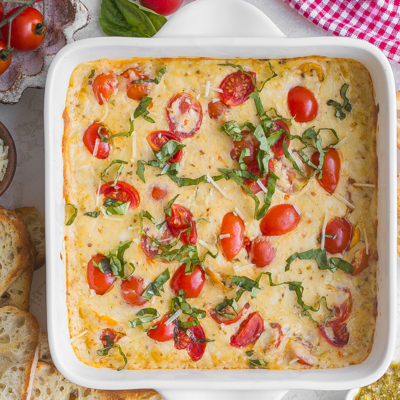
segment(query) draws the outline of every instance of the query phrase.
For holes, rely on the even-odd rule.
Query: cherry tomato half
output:
[[[217,311],[213,310],[210,311],[210,315],[213,319],[215,321],[219,324],[230,325],[237,322],[246,312],[249,309],[250,305],[249,303],[245,303],[242,309],[235,315],[233,319],[226,318],[225,316],[219,314]],[[226,307],[222,312],[224,313],[233,314],[233,310],[229,307]]]
[[[205,351],[207,342],[199,342],[205,340],[206,338],[204,331],[200,324],[196,326],[191,327],[186,330],[190,332],[190,337],[184,332],[175,327],[176,330],[178,330],[177,337],[178,335],[178,342],[174,344],[176,349],[186,349],[192,361],[197,361],[201,359]],[[193,318],[189,318],[189,321],[194,320]],[[193,337],[196,341],[196,342],[192,339]]]
[[[107,198],[115,199],[122,202],[130,202],[129,209],[135,209],[139,206],[140,202],[140,198],[138,193],[135,188],[123,181],[117,181],[117,184],[113,187],[109,186],[114,182],[110,181],[109,184],[103,184],[100,189],[99,194],[103,195]]]
[[[149,95],[152,87],[150,83],[146,83],[148,82],[142,83],[132,84],[132,82],[137,80],[144,79],[149,79],[148,75],[144,75],[135,68],[130,68],[123,73],[122,76],[127,79],[126,87],[127,93],[127,97],[133,100],[140,101],[144,97]]]
[[[296,210],[293,205],[287,204],[280,204],[270,208],[262,219],[260,223],[260,229],[263,235],[268,236],[279,236],[287,233],[291,231],[296,228],[300,221],[300,216]]]
[[[327,224],[325,232],[326,235],[337,236],[337,239],[327,238],[325,240],[325,248],[329,254],[343,253],[349,247],[352,237],[353,229],[352,224],[345,218],[335,218]]]
[[[12,48],[21,51],[30,51],[36,49],[42,42],[44,38],[44,32],[40,35],[36,33],[36,29],[37,25],[42,23],[43,19],[43,15],[39,11],[32,7],[28,7],[18,15],[12,22],[11,27],[11,39],[10,44]],[[2,35],[6,43],[8,40],[9,24],[5,24],[1,29]],[[7,18],[16,12],[21,7],[18,7],[13,9],[4,17]]]
[[[222,114],[230,109],[231,108],[221,101],[215,102],[211,101],[208,105],[208,113],[211,119],[218,119]]]
[[[0,3],[0,21],[2,21],[4,14],[4,8],[2,3]]]
[[[94,80],[92,84],[92,88],[96,99],[100,106],[104,104],[104,103],[108,102],[111,97],[115,92],[118,86],[118,82],[117,75],[113,72],[107,74],[101,74],[97,76]]]
[[[106,257],[102,255],[97,254],[91,258],[92,259],[88,262],[87,271],[87,277],[88,283],[90,288],[95,291],[97,295],[102,295],[108,292],[111,288],[116,279],[111,272],[104,274],[98,268],[93,265],[93,260],[98,264],[102,259],[106,259]]]
[[[250,258],[250,262],[254,264],[260,268],[267,266],[274,260],[275,256],[275,250],[272,245],[269,241],[267,237],[263,236],[259,236],[254,240],[253,240],[247,248]]]
[[[283,144],[284,139],[289,149],[290,141],[284,134],[282,134],[277,142],[274,143],[271,147],[272,150],[275,156],[279,158],[283,156],[284,155]],[[287,124],[282,120],[276,120],[275,119],[273,128],[271,129],[271,133],[275,132],[278,130],[283,129],[289,134],[290,134],[290,130]]]
[[[224,92],[219,93],[220,98],[226,105],[231,106],[238,106],[244,103],[248,98],[250,94],[254,91],[255,87],[252,80],[250,76],[245,74],[240,71],[238,71],[227,76],[221,83],[219,88]],[[251,71],[245,71],[252,75],[255,82],[256,78],[256,74]]]
[[[167,190],[161,187],[156,185],[151,190],[151,195],[154,200],[159,201],[163,200],[167,195],[168,194]]]
[[[240,348],[248,346],[257,340],[264,330],[264,322],[262,316],[257,312],[252,312],[241,324],[238,331],[235,335],[231,336],[230,343],[232,347]]]
[[[310,349],[305,345],[296,341],[292,340],[291,339],[290,348],[293,355],[297,360],[297,362],[303,365],[305,365],[312,366],[317,364],[318,363],[318,359],[314,356],[311,353]]]
[[[342,324],[330,326],[327,325],[324,327],[321,325],[318,326],[318,330],[327,342],[333,346],[338,347],[343,347],[348,343],[350,334],[348,332],[346,323],[342,323]]]
[[[268,174],[264,177],[261,176],[261,173],[259,169],[258,162],[256,161],[247,167],[247,171],[256,175],[260,175],[260,181],[266,188],[268,185],[268,180],[269,174]],[[251,179],[244,179],[243,183],[247,186],[248,186],[252,193],[255,194],[259,193],[262,190],[259,184],[255,181]],[[268,165],[270,170],[275,173],[275,168],[273,163],[270,159]]]
[[[238,254],[243,246],[245,226],[243,220],[232,212],[225,215],[222,221],[221,228],[221,233],[224,235],[230,235],[229,237],[225,237],[222,239],[220,239],[221,247],[224,255],[227,260],[230,261]]]
[[[142,251],[144,252],[147,258],[151,260],[154,259],[156,254],[159,254],[159,247],[157,246],[153,246],[153,244],[152,240],[145,235],[143,234],[141,237],[141,241],[140,243]]]
[[[277,348],[279,347],[282,341],[283,336],[282,329],[281,325],[278,323],[271,323],[269,324],[271,328],[276,330],[277,331],[277,335],[275,340],[273,344],[274,347]]]
[[[103,345],[103,347],[107,347],[108,345],[106,338],[107,335],[114,343],[117,343],[122,337],[127,336],[123,333],[120,333],[115,331],[111,329],[106,329],[104,330],[103,330],[100,336],[100,339]]]
[[[181,143],[181,139],[176,135],[168,131],[154,131],[147,135],[146,139],[153,151],[156,152],[160,151],[162,148],[168,141],[173,140]],[[175,162],[180,162],[182,158],[183,154],[183,149],[180,149],[176,154],[167,160],[167,163],[172,164]]]
[[[178,237],[181,231],[188,229],[191,223],[192,227],[190,234],[188,239],[187,232],[181,234],[180,239],[183,243],[187,244],[189,243],[193,245],[197,243],[197,231],[195,222],[191,213],[183,206],[174,203],[171,207],[171,217],[167,215],[165,217],[167,225],[169,229],[174,237]]]
[[[121,285],[121,294],[123,299],[132,306],[139,306],[144,304],[149,301],[140,296],[145,292],[143,285],[143,279],[137,276],[133,275],[127,280],[124,280]]]
[[[203,111],[201,105],[194,97],[187,93],[178,93],[171,98],[167,106],[166,111],[168,124],[171,131],[182,138],[192,137],[198,132],[201,126],[203,118]]]
[[[170,281],[170,286],[176,295],[179,293],[179,289],[182,289],[185,293],[187,298],[194,298],[198,297],[205,283],[206,278],[204,270],[198,265],[195,266],[191,274],[187,275],[185,273],[186,264],[182,264],[175,272]]]
[[[145,7],[150,9],[159,14],[166,16],[170,15],[177,11],[181,6],[183,2],[183,0],[140,0],[140,4]]]
[[[297,87],[292,88],[288,93],[287,101],[289,110],[292,116],[295,116],[294,120],[301,123],[308,122],[314,119],[318,112],[318,104],[316,99],[314,95],[311,91],[304,87],[300,86],[295,86]]]
[[[0,76],[8,69],[12,59],[12,55],[10,52],[8,60],[4,61],[0,60]],[[7,48],[7,44],[4,40],[0,39],[0,51]],[[2,6],[1,2],[0,5]],[[1,22],[1,17],[0,20]]]
[[[161,320],[154,322],[153,322],[152,326],[157,326],[156,328],[149,331],[147,333],[148,336],[153,339],[160,342],[164,342],[173,339],[174,335],[174,331],[175,325],[172,323],[168,324],[170,325],[165,325],[165,323],[171,316],[171,314],[166,314]]]
[[[352,264],[353,266],[353,276],[357,275],[367,268],[369,264],[369,256],[366,252],[366,248],[363,248],[363,249],[355,254],[355,259]]]
[[[260,143],[255,137],[251,131],[245,130],[242,133],[242,139],[239,141],[232,141],[233,147],[230,153],[231,158],[236,161],[239,161],[242,150],[245,148],[249,149],[250,155],[243,158],[244,163],[248,166],[257,163],[256,156],[259,150]]]
[[[83,137],[83,141],[85,145],[89,152],[93,155],[96,144],[97,139],[98,141],[98,148],[95,157],[99,159],[105,159],[109,156],[110,146],[108,142],[102,142],[99,133],[99,128],[101,128],[100,132],[103,136],[107,138],[109,137],[108,132],[104,125],[98,122],[94,122],[92,125],[87,128],[85,132]]]
[[[352,303],[353,305],[352,297],[351,293],[349,289],[344,290],[348,296],[346,300],[341,303],[339,307],[334,305],[333,310],[335,315],[333,319],[328,320],[327,324],[325,325],[330,326],[339,325],[341,324],[348,319],[352,309]]]
[[[334,192],[339,182],[340,176],[341,162],[339,154],[335,149],[331,148],[325,154],[322,169],[322,178],[318,180],[319,176],[319,172],[316,176],[317,181],[330,195]],[[319,166],[319,152],[315,152],[311,157],[311,161],[314,165]]]

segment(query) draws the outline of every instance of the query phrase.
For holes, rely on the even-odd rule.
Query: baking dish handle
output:
[[[160,391],[160,393],[164,400],[244,400],[250,398],[261,400],[281,400],[288,391],[287,390],[271,391],[246,390],[239,390],[237,391],[229,390],[188,390],[168,389]]]
[[[183,7],[175,13],[157,34],[156,37],[161,38],[194,37],[256,37],[277,38],[285,36],[277,26],[273,23],[271,19],[256,7],[242,0],[197,0]]]

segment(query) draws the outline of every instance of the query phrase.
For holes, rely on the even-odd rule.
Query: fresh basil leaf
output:
[[[157,277],[154,281],[150,283],[144,292],[141,296],[142,297],[148,300],[149,300],[154,296],[162,297],[159,291],[160,289],[163,293],[164,291],[163,285],[170,279],[170,275],[168,267],[164,272]]]
[[[267,189],[267,193],[264,193],[264,204],[260,209],[258,212],[260,219],[265,215],[271,204],[273,195],[274,195],[276,186],[276,182],[279,178],[276,174],[271,171],[270,170],[268,177]]]
[[[124,254],[127,248],[129,248],[132,242],[133,241],[125,241],[104,256],[107,257],[107,261],[109,265],[109,268],[106,264],[106,261],[102,260],[98,263],[100,264],[99,268],[103,273],[107,273],[112,272],[114,277],[122,279],[127,279],[123,277],[125,276],[124,267],[125,267]],[[131,264],[134,271],[135,267]],[[96,266],[94,261],[93,259],[93,264]]]
[[[146,183],[144,175],[145,171],[145,165],[147,164],[146,162],[142,160],[138,160],[137,164],[137,168],[136,173],[139,178],[145,183]]]
[[[140,101],[140,102],[134,113],[134,118],[136,119],[140,117],[141,116],[147,121],[153,123],[155,123],[155,121],[149,117],[146,116],[150,113],[147,109],[147,108],[151,103],[153,99],[149,97],[144,96]]]
[[[119,176],[125,164],[128,164],[128,162],[121,160],[113,160],[101,173],[100,177],[101,181],[105,182],[108,186],[113,187],[115,187],[117,183]],[[116,176],[113,182],[114,183],[109,184],[106,180],[103,179],[106,174],[107,170],[114,164],[120,164],[116,174]]]
[[[156,225],[156,227],[158,230],[162,228],[161,227],[166,223],[166,220],[165,220],[160,223]]]
[[[156,309],[152,308],[146,308],[141,310],[136,314],[142,318],[137,318],[132,321],[129,321],[128,324],[130,328],[135,328],[138,326],[142,326],[144,332],[148,332],[152,328],[154,329],[155,327],[151,327],[148,329],[143,328],[143,324],[151,322],[159,317],[160,315]]]
[[[167,205],[164,209],[165,214],[166,214],[170,217],[172,216],[171,212],[171,208],[175,201],[179,196],[179,194],[174,197],[174,198],[169,201]]]
[[[131,84],[138,84],[147,82],[148,83],[154,83],[158,85],[161,81],[162,77],[167,71],[166,67],[163,67],[158,73],[158,74],[157,78],[151,79],[143,79],[132,81]]]
[[[174,140],[169,140],[169,141],[165,143],[161,149],[157,152],[155,154],[156,158],[160,164],[165,162],[175,155],[179,150],[187,146],[183,144]]]
[[[235,298],[228,299],[226,298],[223,302],[216,305],[215,310],[218,314],[228,319],[234,319],[237,314],[238,306],[238,302],[240,299],[245,290],[246,289],[239,289],[237,293]],[[234,313],[235,314],[224,312],[224,311],[227,307],[231,307]]]
[[[243,137],[241,133],[242,129],[236,121],[232,120],[232,121],[225,122],[221,127],[220,130],[221,132],[225,132],[228,136],[232,137],[233,142],[234,141],[240,141]]]
[[[104,33],[109,36],[120,36],[131,37],[140,36],[139,34],[135,33],[124,17],[117,5],[115,0],[102,0],[101,7],[101,15],[99,20],[100,25]]]
[[[93,258],[92,261],[93,265],[99,269],[103,274],[107,274],[112,272],[110,261],[108,258],[103,258],[97,263]]]
[[[251,357],[254,353],[254,351],[252,350],[248,351],[246,351],[246,355],[249,357]]]
[[[328,260],[328,267],[325,269],[329,269],[332,273],[336,272],[337,269],[339,269],[350,274],[353,274],[353,265],[344,260],[340,258],[334,257],[333,257]]]
[[[183,290],[180,288],[178,295],[172,299],[171,304],[171,311],[173,315],[177,309],[181,309],[183,314],[188,315],[195,319],[191,321],[180,321],[179,319],[175,320],[178,327],[186,329],[195,326],[199,325],[199,319],[202,319],[206,317],[206,311],[195,308],[192,308],[190,304],[186,300],[186,296]]]
[[[124,365],[116,370],[120,371],[126,367],[127,363],[127,358],[120,345],[114,343],[114,342],[110,337],[106,335],[104,338],[106,340],[107,346],[101,349],[97,350],[97,354],[100,356],[107,356],[112,348],[117,348],[124,361]]]
[[[188,329],[187,331],[186,329],[186,334],[190,337],[195,344],[200,343],[208,343],[213,342],[216,340],[206,339],[196,339],[195,335]]]
[[[101,141],[106,143],[117,137],[130,137],[132,134],[134,130],[134,119],[130,118],[129,120],[130,124],[130,128],[129,132],[122,132],[112,135],[110,135],[107,139],[103,134],[102,136],[101,130],[104,129],[105,129],[110,133],[109,129],[106,127],[102,126],[98,128],[98,133],[100,137]]]
[[[125,215],[127,212],[129,208],[130,204],[130,202],[126,202],[116,201],[114,203],[109,206],[108,207],[106,210],[106,214],[111,215]]]
[[[93,69],[88,77],[88,79],[89,79],[93,78],[95,74],[95,70]]]
[[[333,235],[325,234],[325,238],[328,239],[335,239],[333,240],[337,239],[337,235]],[[321,242],[322,238],[322,236],[321,236],[316,239],[318,240],[316,241]]]
[[[168,171],[166,175],[167,176],[178,185],[178,187],[196,186],[201,183],[207,181],[207,175],[204,175],[200,177],[195,179],[189,178],[180,178],[178,177],[174,174],[172,174]]]
[[[98,211],[92,211],[94,212],[90,212],[84,213],[84,216],[87,216],[93,218],[97,218],[100,214],[100,212]]]
[[[247,168],[247,166],[244,161],[244,158],[250,156],[250,150],[247,148],[243,148],[241,152],[241,154],[239,158],[239,163],[241,171],[242,170],[246,170]]]
[[[106,198],[103,204],[104,207],[109,207],[113,205],[115,203],[119,201],[117,199],[107,198]]]
[[[256,360],[250,359],[249,360],[249,364],[250,368],[266,368],[268,367],[268,363],[265,361],[261,359]]]
[[[333,106],[335,109],[335,113],[334,115],[341,120],[345,119],[347,114],[343,112],[343,109],[347,111],[347,112],[351,112],[352,108],[352,107],[347,97],[346,93],[349,87],[348,83],[344,83],[341,88],[340,91],[340,95],[343,101],[343,104],[338,103],[338,102],[331,99],[327,103],[328,106]]]
[[[76,206],[70,203],[69,203],[65,205],[73,207],[74,211],[70,218],[68,220],[66,224],[66,226],[71,226],[77,216],[78,212],[78,210]]]

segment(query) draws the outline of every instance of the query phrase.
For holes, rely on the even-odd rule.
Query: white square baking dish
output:
[[[155,38],[98,38],[79,41],[67,46],[58,53],[51,66],[47,79],[45,99],[45,122],[47,285],[47,302],[49,339],[52,356],[59,371],[68,379],[82,386],[110,390],[142,388],[155,388],[167,399],[225,399],[244,398],[244,391],[257,391],[257,398],[267,398],[266,390],[298,389],[343,390],[366,385],[378,379],[386,370],[392,358],[395,344],[396,316],[397,223],[396,210],[396,114],[394,78],[388,61],[378,49],[366,42],[351,39],[328,37],[286,39],[266,16],[252,6],[239,0],[199,0],[185,7],[175,15]],[[289,58],[316,55],[332,57],[352,58],[364,64],[371,74],[375,90],[376,102],[379,106],[377,148],[379,169],[378,180],[378,232],[379,268],[377,277],[378,291],[378,313],[373,347],[368,359],[361,364],[340,369],[299,371],[240,370],[213,371],[167,370],[119,371],[89,367],[78,361],[69,342],[68,318],[66,303],[66,277],[63,236],[64,220],[62,145],[63,129],[62,117],[70,76],[75,67],[82,62],[104,58],[157,57],[194,57],[203,56],[221,58]],[[235,32],[240,36],[242,28],[244,37],[225,37]],[[222,19],[223,10],[229,10]],[[186,32],[182,38],[180,32]]]

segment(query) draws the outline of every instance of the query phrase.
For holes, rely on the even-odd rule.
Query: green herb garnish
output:
[[[130,202],[122,202],[115,199],[110,198],[106,198],[103,205],[105,207],[107,207],[106,212],[106,214],[111,215],[125,215],[127,212],[129,208],[130,204]]]
[[[175,320],[178,327],[186,329],[195,326],[199,325],[199,320],[206,317],[206,311],[195,308],[192,308],[190,304],[186,300],[186,296],[183,290],[179,289],[178,295],[172,299],[171,306],[171,313],[173,314],[179,309],[181,309],[183,314],[187,315],[193,318],[195,320],[187,321],[181,321],[178,319]]]
[[[164,272],[157,277],[154,281],[150,283],[144,292],[141,296],[142,297],[148,300],[149,300],[154,296],[162,297],[159,291],[161,290],[163,293],[164,291],[163,285],[170,279],[170,275],[168,267]]]
[[[93,69],[88,77],[88,79],[89,79],[93,78],[95,74],[95,70]]]
[[[122,350],[120,346],[120,345],[114,343],[114,342],[107,334],[104,338],[104,339],[107,343],[105,347],[99,350],[97,350],[97,355],[102,356],[107,356],[112,348],[117,348],[124,361],[124,365],[116,370],[120,371],[122,370],[126,367],[128,360],[127,362],[127,358],[125,354]]]
[[[268,363],[265,361],[261,359],[249,359],[249,364],[250,368],[266,368],[268,367]]]
[[[131,84],[150,83],[154,83],[158,85],[161,81],[162,77],[167,71],[166,67],[164,67],[158,72],[158,76],[156,78],[152,79],[143,79],[132,81]]]
[[[179,196],[179,194],[174,197],[174,198],[169,201],[167,205],[164,209],[165,214],[166,214],[170,217],[172,216],[171,212],[171,208],[175,201]]]
[[[115,187],[117,183],[119,176],[120,175],[124,165],[127,164],[128,164],[128,162],[121,160],[113,160],[101,173],[100,177],[101,181],[105,182],[108,186],[113,187]],[[116,176],[113,182],[110,184],[105,180],[103,179],[106,174],[107,170],[114,164],[120,164],[116,174]]]
[[[100,214],[100,212],[98,211],[92,211],[94,212],[90,212],[84,213],[84,216],[87,216],[93,218],[97,218]]]
[[[240,300],[241,296],[245,291],[245,289],[238,289],[237,293],[235,298],[228,299],[226,298],[223,302],[216,305],[215,310],[218,314],[228,319],[234,319],[237,314],[238,306],[238,301]],[[234,312],[234,314],[225,312],[226,307],[231,307]]]
[[[348,112],[351,112],[352,108],[348,98],[347,99],[346,93],[349,87],[348,83],[344,83],[341,88],[340,91],[340,95],[343,100],[343,104],[338,103],[338,102],[331,99],[327,103],[328,106],[333,106],[335,109],[335,113],[334,115],[341,120],[342,120],[346,117],[346,113],[343,112],[343,109]]]
[[[134,118],[136,119],[140,117],[140,116],[148,122],[152,123],[156,123],[155,122],[152,118],[148,117],[149,112],[147,108],[151,103],[153,99],[149,97],[144,96],[140,101],[140,102],[134,113]]]
[[[146,308],[141,310],[136,314],[142,318],[137,318],[132,321],[129,321],[128,324],[130,328],[135,328],[138,326],[142,326],[144,332],[147,332],[158,327],[157,325],[152,326],[146,329],[143,326],[143,324],[151,322],[159,317],[160,315],[156,309],[152,308]]]
[[[73,207],[74,211],[70,218],[68,220],[66,224],[66,226],[71,226],[77,216],[78,212],[78,210],[76,206],[72,204],[69,203],[65,205]]]
[[[130,137],[132,134],[134,130],[134,119],[132,118],[129,119],[130,124],[130,128],[129,132],[122,132],[112,135],[110,135],[107,139],[103,134],[102,136],[101,130],[106,129],[108,133],[110,133],[109,129],[106,127],[102,126],[98,128],[98,134],[100,137],[100,139],[101,141],[106,143],[117,137]]]

